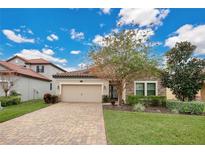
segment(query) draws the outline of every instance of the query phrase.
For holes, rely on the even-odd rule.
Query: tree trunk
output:
[[[123,89],[124,85],[123,82],[120,82],[117,87],[118,87],[117,91],[118,95],[118,104],[121,105],[122,105],[123,101],[122,97],[123,95]]]
[[[6,98],[8,95],[8,90],[4,90]]]
[[[118,104],[121,105],[122,105],[122,99],[123,101],[122,96],[122,91],[119,90],[118,95]]]

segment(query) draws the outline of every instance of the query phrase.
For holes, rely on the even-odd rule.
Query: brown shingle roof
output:
[[[85,69],[76,71],[61,73],[58,73],[52,76],[55,78],[97,78],[97,76],[92,73],[91,70],[93,68],[87,68],[89,69]]]
[[[0,65],[6,68],[10,71],[17,73],[17,74],[25,76],[34,78],[47,81],[51,81],[51,80],[40,74],[35,72],[36,71],[31,70],[31,69],[16,65],[15,64],[3,61],[0,61]],[[2,71],[0,72],[4,72],[6,71]]]

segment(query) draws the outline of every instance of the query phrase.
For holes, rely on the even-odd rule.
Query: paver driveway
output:
[[[59,103],[48,107],[25,115],[8,121],[0,124],[0,144],[106,144],[106,140],[102,107],[102,103]]]

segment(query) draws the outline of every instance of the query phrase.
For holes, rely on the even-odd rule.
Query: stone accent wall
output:
[[[158,92],[158,96],[166,96],[166,88],[162,86],[160,78],[156,77],[152,77],[149,76],[145,77],[133,77],[132,80],[131,80],[127,82],[126,83],[126,96],[129,95],[134,95],[134,81],[157,81],[157,85],[158,89],[157,88]]]

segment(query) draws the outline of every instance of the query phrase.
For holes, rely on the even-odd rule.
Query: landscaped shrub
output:
[[[109,102],[110,101],[110,97],[107,95],[103,95],[102,98],[102,102],[105,103]]]
[[[57,95],[52,95],[48,93],[44,94],[44,102],[48,104],[51,104],[58,103],[59,100]]]
[[[43,98],[45,103],[50,104],[48,103],[52,103],[51,102],[52,97],[51,99],[52,95],[48,93],[44,94],[44,97]]]
[[[13,90],[11,91],[10,92],[10,96],[17,96],[22,95],[18,93],[14,90]]]
[[[135,104],[133,107],[133,111],[142,112],[145,110],[145,106],[143,104],[137,103],[139,104]]]
[[[12,105],[16,105],[21,103],[21,97],[19,96],[9,96],[5,97],[7,96],[2,96],[1,98],[0,96],[0,101],[2,106],[4,107]]]
[[[183,103],[181,101],[175,100],[167,100],[166,105],[166,107],[170,110],[171,110],[177,109],[178,111],[180,103]]]
[[[143,104],[147,106],[166,106],[166,97],[164,96],[135,96],[131,95],[133,96],[128,96],[127,99],[127,103],[131,105],[138,104],[138,103]]]
[[[52,104],[57,103],[58,103],[58,96],[56,95],[52,95],[51,98],[51,103],[54,103]]]
[[[193,102],[186,102],[176,101],[170,100],[172,101],[167,101],[167,108],[171,110],[171,111],[173,110],[177,110],[181,113],[192,114],[202,114],[204,110],[205,106],[205,103],[203,102],[191,101]]]

